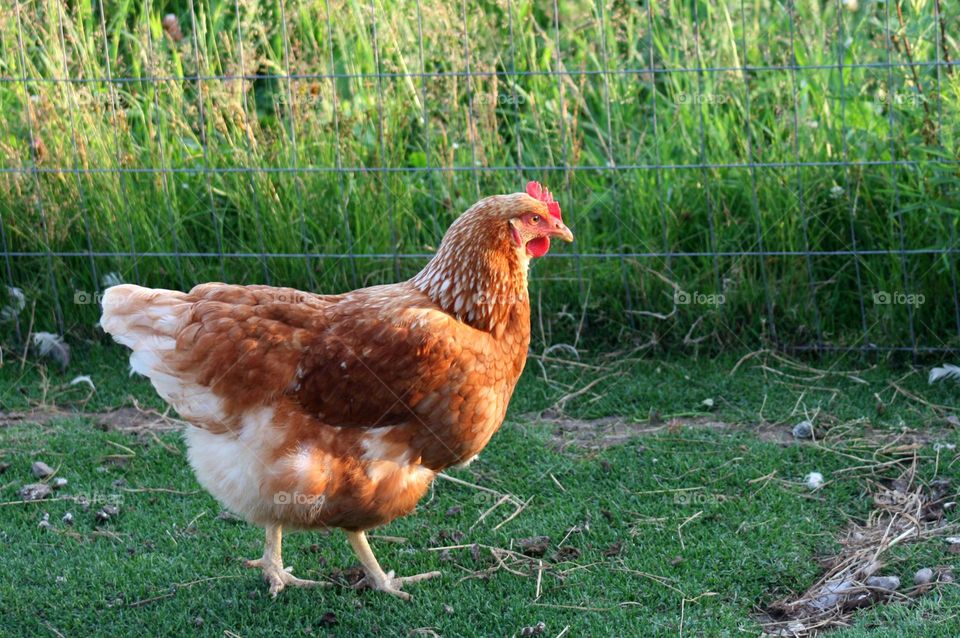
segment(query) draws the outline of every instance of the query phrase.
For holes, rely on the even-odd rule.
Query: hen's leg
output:
[[[359,584],[368,584],[374,589],[385,592],[405,600],[411,600],[411,595],[400,590],[403,585],[441,576],[441,572],[437,571],[429,572],[407,577],[395,577],[393,572],[385,573],[379,564],[370,547],[364,532],[347,532],[347,536],[352,547],[362,564],[367,575]]]
[[[270,593],[273,598],[288,585],[302,587],[326,586],[330,583],[301,579],[292,576],[292,567],[283,568],[281,553],[282,533],[282,525],[276,524],[266,526],[266,537],[263,558],[245,561],[245,566],[262,569],[263,577],[270,585]]]

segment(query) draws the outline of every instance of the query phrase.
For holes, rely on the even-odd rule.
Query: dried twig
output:
[[[495,531],[499,529],[508,523],[519,515],[529,504],[533,499],[535,495],[529,498],[529,499],[518,506],[514,512],[505,519],[495,526],[494,526],[493,530]]]
[[[942,6],[942,0],[935,0],[935,3],[939,20],[940,36],[940,42],[942,49],[943,61],[945,65],[947,74],[951,75],[953,70],[948,46],[945,19]]]
[[[130,603],[129,607],[134,608],[140,607],[161,600],[172,597],[176,594],[179,589],[188,588],[196,584],[211,581],[226,579],[241,578],[244,576],[238,575],[221,575],[223,576],[208,577],[182,583],[176,583],[170,586],[171,590],[164,594],[144,599],[141,599]]]

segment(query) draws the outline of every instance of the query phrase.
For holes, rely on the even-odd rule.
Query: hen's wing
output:
[[[185,293],[124,285],[109,289],[104,296],[103,328],[132,350],[131,367],[149,377],[161,395],[187,419],[214,431],[231,430],[236,419],[252,408],[271,405],[282,397],[290,398],[306,413],[331,426],[378,427],[415,421],[453,424],[462,410],[485,410],[468,390],[483,380],[467,378],[486,368],[462,364],[476,361],[476,352],[462,350],[456,333],[465,327],[437,309],[420,292],[402,284],[361,290],[338,296],[313,295],[286,288],[205,284]],[[476,348],[485,349],[482,338]]]

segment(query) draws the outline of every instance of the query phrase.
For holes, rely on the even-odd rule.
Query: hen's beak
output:
[[[569,243],[574,241],[574,237],[572,231],[560,220],[552,219],[551,223],[553,226],[547,236],[556,237]]]

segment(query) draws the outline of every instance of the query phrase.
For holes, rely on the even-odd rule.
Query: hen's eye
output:
[[[541,220],[540,216],[535,214],[531,218],[531,222],[535,224],[540,222],[540,218]]]

